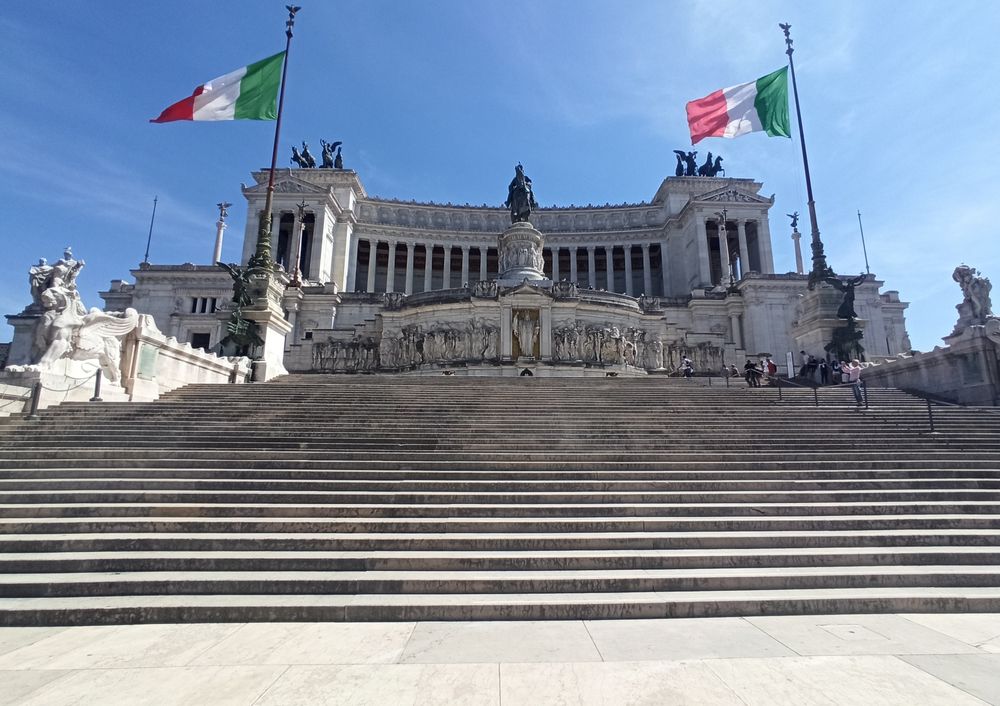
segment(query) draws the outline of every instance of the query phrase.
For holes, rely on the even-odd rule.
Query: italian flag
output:
[[[277,114],[276,105],[285,51],[229,73],[197,87],[192,95],[166,108],[159,117],[149,122],[160,123],[182,120],[213,121],[242,119],[263,120],[274,120]]]
[[[718,90],[701,99],[689,102],[686,107],[692,145],[707,137],[717,137],[732,138],[752,132],[766,132],[768,136],[791,137],[788,104],[787,66],[754,81]]]

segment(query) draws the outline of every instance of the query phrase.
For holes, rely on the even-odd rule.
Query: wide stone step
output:
[[[800,589],[784,590],[594,593],[337,595],[238,595],[81,597],[63,598],[10,598],[0,600],[0,625],[70,625],[169,622],[326,621],[399,621],[497,619],[514,620],[749,616],[755,615],[896,612],[997,612],[1000,608],[1000,589],[992,587],[912,587],[903,588]]]
[[[340,534],[383,533],[520,533],[669,532],[788,531],[917,529],[1000,529],[1000,515],[945,514],[909,515],[848,516],[700,517],[562,518],[409,518],[403,519],[281,518],[259,519],[160,517],[137,518],[97,517],[88,519],[52,518],[0,519],[0,535],[51,533],[55,534],[112,532],[167,533],[185,532],[192,533],[317,533]]]
[[[554,493],[571,492],[616,493],[655,492],[826,491],[847,490],[856,491],[899,490],[1000,489],[1000,478],[971,474],[967,477],[881,478],[849,478],[806,480],[766,480],[750,479],[700,480],[590,480],[556,481],[538,480],[524,481],[502,480],[460,481],[452,479],[432,480],[348,480],[152,479],[0,479],[0,499],[8,494],[31,491],[56,492],[67,490],[79,490],[210,491],[240,492],[245,491],[314,492],[417,493],[421,492],[442,493],[486,492],[493,493]]]
[[[29,553],[10,552],[0,555],[0,573],[179,571],[490,571],[529,570],[537,571],[669,569],[860,566],[987,565],[1000,566],[1000,546],[933,546],[929,546],[687,549],[661,550],[606,550],[498,551],[297,551],[96,551]]]
[[[805,517],[835,515],[849,516],[924,515],[943,514],[1000,516],[1000,502],[978,502],[956,501],[943,503],[925,502],[872,503],[862,502],[816,503],[656,503],[634,504],[623,503],[585,504],[479,504],[447,505],[407,504],[313,504],[303,505],[272,503],[221,503],[210,505],[198,503],[45,503],[0,504],[0,517],[9,518],[191,517],[240,518],[306,517],[314,518],[463,518],[568,517],[771,517],[798,516]]]
[[[732,568],[720,569],[669,569],[584,571],[406,572],[371,571],[315,572],[238,571],[178,573],[174,572],[90,573],[0,574],[0,598],[145,595],[296,594],[420,594],[535,593],[716,591],[891,587],[1000,587],[1000,566],[945,566]]]
[[[600,492],[552,492],[548,493],[468,492],[379,493],[360,491],[303,492],[270,490],[264,491],[110,491],[76,490],[7,492],[0,495],[0,503],[15,504],[146,502],[221,503],[227,504],[247,502],[253,503],[334,504],[505,504],[547,503],[552,504],[658,503],[724,503],[745,502],[749,503],[850,502],[932,502],[945,503],[955,501],[992,502],[997,499],[996,491],[989,489],[952,489],[946,490],[905,488],[894,490],[842,490],[728,491],[652,492],[648,491],[604,493]]]
[[[0,552],[141,551],[484,551],[623,550],[656,549],[853,547],[890,546],[1000,546],[1000,529],[886,529],[874,530],[653,532],[547,533],[359,533],[336,535],[328,533],[179,533],[161,532],[139,533],[115,532],[59,534],[0,534]]]

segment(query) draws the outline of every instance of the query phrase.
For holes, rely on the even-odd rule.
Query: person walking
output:
[[[744,368],[745,379],[749,387],[760,387],[759,370],[751,359],[747,359]]]
[[[848,381],[851,385],[852,391],[856,400],[856,406],[859,407],[862,405],[862,395],[860,377],[862,369],[859,359],[854,359],[847,368],[848,376]]]

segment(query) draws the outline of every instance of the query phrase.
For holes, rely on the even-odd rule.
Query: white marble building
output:
[[[746,178],[668,177],[647,203],[543,208],[532,211],[531,224],[544,236],[543,279],[518,287],[491,284],[498,278],[498,235],[510,227],[509,213],[502,207],[406,202],[369,196],[355,171],[330,169],[282,169],[275,179],[272,246],[275,260],[290,272],[297,251],[303,285],[286,290],[283,309],[293,329],[285,341],[285,367],[294,370],[439,372],[440,367],[479,373],[529,365],[539,374],[599,373],[608,368],[635,374],[674,367],[687,354],[701,371],[759,355],[783,356],[810,339],[798,327],[805,275],[774,273],[768,213],[774,199],[760,196],[761,184]],[[231,284],[228,274],[210,265],[150,266],[133,271],[134,284],[115,281],[103,296],[108,310],[132,308],[153,315],[161,331],[197,346],[212,347],[221,339]],[[903,304],[895,291],[881,292],[882,283],[872,277],[857,288],[855,306],[865,331],[864,347],[871,359],[908,351]],[[254,252],[259,216],[265,201],[267,172],[256,172],[254,185],[243,187],[249,213],[243,245],[243,263]],[[537,321],[532,350],[523,350],[513,322]],[[301,202],[306,215],[301,225],[297,213]],[[823,349],[806,351],[821,358]]]

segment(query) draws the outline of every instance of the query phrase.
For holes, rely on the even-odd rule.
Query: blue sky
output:
[[[831,266],[844,275],[864,270],[856,211],[862,211],[871,270],[909,302],[908,327],[914,347],[927,351],[952,329],[961,295],[950,274],[961,261],[1000,278],[995,212],[1000,179],[995,81],[1000,72],[994,34],[1000,26],[1000,4],[990,2],[910,3],[841,0],[837,2],[721,2],[550,0],[520,4],[453,1],[326,0],[304,4],[291,51],[280,164],[298,141],[343,140],[345,166],[357,170],[370,195],[427,201],[500,204],[515,162],[523,162],[542,205],[648,201],[675,164],[672,150],[690,146],[683,105],[718,88],[752,80],[781,66],[786,60],[779,22],[790,21],[819,223]],[[26,271],[40,256],[56,260],[68,243],[88,263],[79,281],[86,305],[101,305],[96,293],[142,261],[154,194],[160,198],[150,258],[154,263],[209,263],[219,200],[234,202],[223,259],[238,260],[246,210],[239,186],[269,162],[273,122],[149,124],[149,119],[205,81],[282,49],[284,4],[262,0],[153,3],[63,0],[44,3],[6,3],[0,19],[0,38],[6,57],[0,68],[0,156],[7,174],[0,182],[0,225],[5,255],[0,261],[0,313],[19,312],[29,301]],[[798,141],[753,134],[733,140],[708,139],[697,149],[723,155],[728,175],[760,179],[764,195],[776,194],[771,223],[777,272],[795,269],[785,212],[807,210]]]

